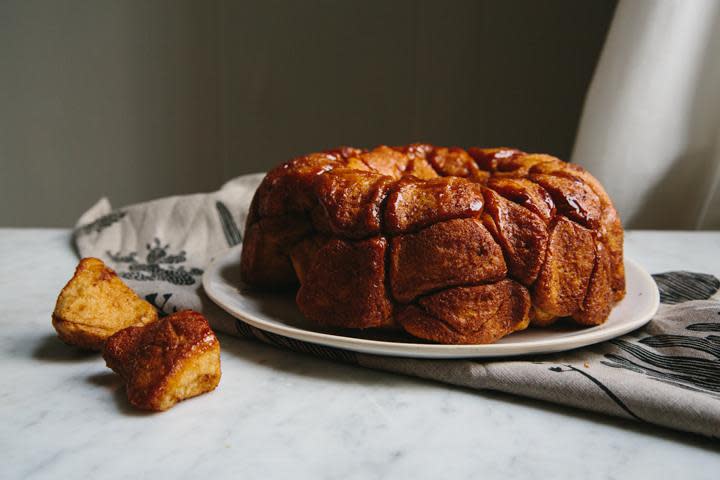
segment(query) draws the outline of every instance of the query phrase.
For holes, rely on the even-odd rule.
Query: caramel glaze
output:
[[[248,216],[241,265],[243,282],[265,289],[298,288],[297,302],[305,317],[319,325],[346,328],[402,328],[416,337],[443,343],[489,343],[531,324],[544,327],[565,316],[584,326],[604,323],[612,307],[625,293],[622,244],[623,230],[615,207],[600,183],[585,170],[546,154],[529,154],[513,148],[444,148],[421,143],[397,147],[379,146],[369,151],[348,146],[296,158],[271,170],[256,191]]]

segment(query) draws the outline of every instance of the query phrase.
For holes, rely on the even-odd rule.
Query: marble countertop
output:
[[[108,370],[99,356],[81,354],[63,345],[55,336],[49,320],[56,296],[73,271],[76,261],[68,230],[0,229],[0,478],[179,478],[218,477],[282,479],[466,478],[716,478],[720,469],[720,445],[704,438],[492,392],[476,392],[392,374],[328,362],[221,335],[223,378],[217,391],[182,403],[162,414],[139,413],[129,407],[117,377]],[[658,232],[635,231],[627,235],[625,252],[652,272],[683,269],[720,274],[720,233]]]

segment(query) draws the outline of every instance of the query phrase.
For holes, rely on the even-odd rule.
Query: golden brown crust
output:
[[[546,190],[539,185],[525,178],[497,177],[493,177],[488,182],[487,187],[505,198],[517,204],[526,208],[540,217],[546,225],[550,223],[555,216],[556,210],[554,203]]]
[[[409,179],[397,183],[389,195],[385,207],[385,228],[388,233],[395,234],[412,232],[438,222],[458,218],[476,216],[483,210],[483,195],[481,186],[461,178],[453,177],[443,177],[424,181]]]
[[[626,291],[623,248],[624,242],[624,231],[619,216],[614,208],[607,208],[604,213],[601,222],[600,234],[609,253],[611,268],[611,287],[613,291],[613,299],[617,302],[624,298]]]
[[[513,148],[503,147],[487,148],[471,147],[467,150],[469,155],[473,158],[478,166],[481,170],[493,173],[497,171],[498,167],[498,163],[510,158],[524,154],[521,151]]]
[[[559,217],[551,231],[545,261],[533,289],[533,303],[543,311],[558,316],[571,316],[581,309],[588,283],[595,264],[595,243],[592,232],[563,217]]]
[[[602,213],[602,207],[599,199],[589,186],[579,179],[568,178],[562,176],[542,174],[531,174],[530,179],[550,194],[557,209],[561,214],[585,227],[593,229],[597,229]]]
[[[256,191],[257,203],[256,209],[259,217],[270,217],[284,215],[290,213],[301,213],[307,211],[317,203],[313,197],[313,186],[317,176],[342,165],[340,155],[320,153],[298,158],[277,167],[267,174]]]
[[[522,178],[527,176],[532,169],[538,165],[549,163],[553,164],[558,163],[564,163],[555,157],[544,154],[531,154],[520,153],[516,154],[497,158],[497,167],[493,174],[496,177]]]
[[[490,177],[488,173],[481,170],[471,156],[465,150],[454,147],[452,148],[435,148],[428,156],[428,160],[435,170],[442,176],[447,176],[469,178],[479,180],[485,180]]]
[[[492,284],[469,287],[450,288],[420,299],[417,305],[411,305],[403,308],[398,315],[398,321],[406,331],[417,337],[441,343],[455,343],[468,344],[493,342],[513,332],[527,327],[530,304],[530,297],[527,289],[514,281],[505,279]]]
[[[241,273],[243,281],[255,285],[264,287],[283,288],[297,285],[297,279],[289,255],[289,250],[297,243],[312,233],[311,225],[305,218],[296,216],[284,215],[285,216],[264,218],[247,228],[244,238],[243,249],[241,256]]]
[[[610,275],[614,301],[620,301],[625,296],[625,278],[623,254],[623,241],[624,233],[619,216],[610,198],[598,180],[579,165],[557,162],[559,163],[547,163],[536,165],[531,169],[531,173],[543,173],[579,179],[589,186],[597,196],[601,204],[602,210],[599,226],[597,231],[608,253],[611,267]]]
[[[533,304],[530,310],[530,325],[537,327],[546,327],[551,325],[555,323],[559,318],[559,317],[551,313],[541,310],[537,305]]]
[[[583,169],[546,154],[530,154],[511,148],[448,148],[422,144],[391,147],[381,146],[369,151],[346,147],[298,158],[271,171],[259,188],[250,210],[243,254],[243,278],[250,283],[270,288],[300,280],[298,303],[303,313],[316,324],[357,328],[393,325],[393,309],[399,318],[404,315],[409,333],[439,342],[492,341],[496,334],[477,334],[470,325],[455,323],[453,333],[444,333],[449,326],[431,318],[420,302],[443,292],[472,287],[488,288],[510,277],[531,292],[529,312],[514,328],[523,328],[531,318],[535,326],[549,325],[562,316],[570,316],[578,325],[595,325],[606,320],[612,306],[625,295],[622,246],[623,230],[615,208],[600,183]],[[309,223],[311,229],[295,236],[268,232],[266,219],[290,217]],[[488,332],[507,332],[513,322],[507,311],[483,328]],[[435,334],[420,334],[430,324]]]
[[[396,150],[386,146],[379,146],[372,150],[361,154],[356,157],[371,170],[370,171],[386,176],[397,179],[401,177],[407,168],[409,160],[407,156]]]
[[[52,323],[62,341],[71,345],[90,350],[101,350],[107,338],[116,332],[129,326],[146,324],[157,320],[157,312],[151,304],[141,299],[110,269],[98,258],[83,258],[79,263],[73,276],[59,294],[52,317]]]
[[[131,327],[120,331],[108,339],[103,352],[107,365],[125,379],[128,399],[133,406],[141,409],[157,411],[166,410],[180,401],[212,390],[218,385],[220,378],[220,348],[218,340],[204,317],[199,313],[187,310],[176,313],[143,327]]]
[[[589,326],[598,325],[604,322],[608,316],[613,304],[613,295],[611,283],[610,272],[611,267],[609,254],[604,246],[601,242],[596,242],[596,251],[595,264],[590,278],[588,287],[580,310],[573,315],[573,319],[578,323]]]
[[[304,316],[318,324],[335,327],[356,328],[382,327],[392,325],[392,306],[385,284],[385,264],[387,241],[383,238],[373,238],[360,241],[350,241],[338,239],[332,239],[319,249],[314,257],[314,262],[307,268],[303,282],[297,294],[297,303]]]
[[[316,228],[327,233],[350,238],[363,238],[379,235],[381,230],[381,216],[380,205],[384,200],[392,180],[391,177],[375,173],[342,168],[337,168],[332,171],[317,177],[315,184],[315,191],[319,204],[317,208],[313,210],[313,221]]]
[[[408,303],[418,296],[442,288],[453,286],[493,282],[505,277],[507,270],[500,247],[478,218],[466,218],[437,223],[418,232],[393,238],[390,256],[390,281],[394,298],[401,303]]]
[[[548,241],[548,233],[545,224],[541,218],[523,207],[505,199],[490,189],[485,189],[486,208],[483,219],[496,240],[501,246],[508,264],[510,275],[525,285],[531,285],[537,277],[544,260]]]
[[[329,237],[321,234],[317,234],[304,239],[294,246],[290,251],[290,256],[293,268],[301,285],[306,282],[306,273],[315,261],[316,256],[319,250],[329,241]]]

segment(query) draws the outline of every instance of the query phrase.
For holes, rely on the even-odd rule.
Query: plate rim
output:
[[[227,264],[228,258],[241,252],[242,243],[223,251],[214,257],[203,273],[202,280],[203,289],[212,302],[230,315],[249,324],[259,330],[318,345],[364,353],[411,358],[488,358],[513,357],[536,354],[546,354],[568,351],[609,340],[638,329],[650,321],[659,309],[659,290],[653,287],[650,300],[642,313],[632,320],[613,327],[599,330],[602,326],[591,327],[580,331],[580,336],[563,337],[539,340],[526,345],[518,344],[466,344],[454,345],[395,342],[366,339],[313,331],[287,325],[278,326],[244,311],[234,308],[224,300],[225,293],[216,291],[211,287],[212,279],[216,277],[221,266]],[[647,282],[655,283],[650,274],[637,262],[625,257],[624,262],[627,269],[635,270]]]

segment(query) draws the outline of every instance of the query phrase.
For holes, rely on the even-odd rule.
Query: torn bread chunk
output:
[[[187,310],[175,313],[146,326],[128,328],[120,331],[107,340],[103,353],[107,365],[125,380],[128,399],[131,404],[140,409],[155,411],[167,410],[180,401],[214,390],[219,383],[221,375],[220,362],[220,345],[203,314]]]
[[[107,338],[119,331],[130,326],[141,326],[157,320],[158,314],[152,305],[139,297],[118,277],[116,273],[97,258],[85,258],[80,261],[73,276],[60,293],[52,317],[52,323],[62,341],[71,345],[90,350],[101,350]]]

